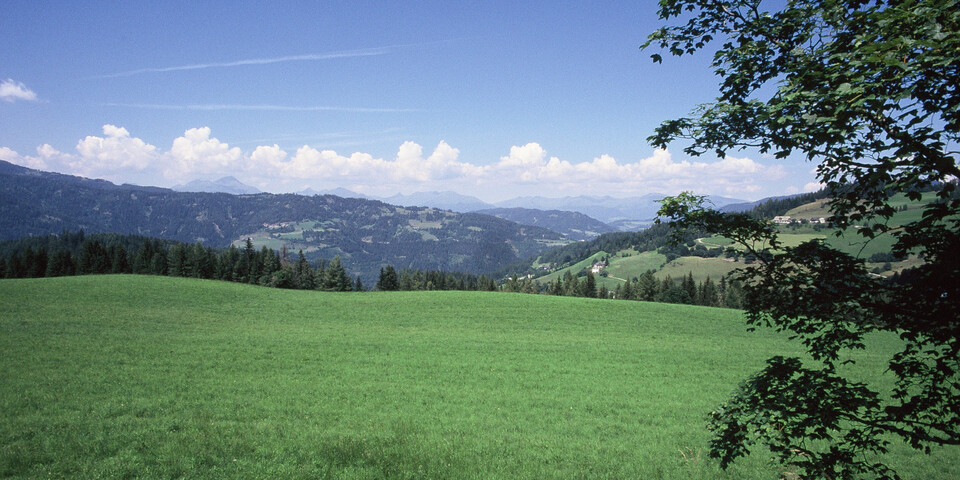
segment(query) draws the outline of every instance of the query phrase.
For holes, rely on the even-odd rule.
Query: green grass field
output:
[[[865,259],[876,253],[888,253],[895,242],[895,238],[889,234],[884,234],[872,239],[868,239],[858,234],[855,228],[849,228],[842,236],[838,237],[825,230],[817,236],[823,236],[828,244],[851,255]],[[899,227],[911,222],[919,221],[922,217],[923,207],[928,203],[936,199],[936,194],[932,192],[925,192],[920,201],[910,201],[905,194],[898,194],[891,198],[890,205],[895,208],[907,208],[903,211],[898,211],[885,223],[891,227]],[[795,218],[822,217],[829,217],[830,213],[827,209],[826,200],[820,200],[791,210],[786,214]],[[782,233],[780,239],[789,244],[793,228],[787,227],[781,229]],[[915,261],[911,263],[899,262],[898,268],[916,265]],[[807,231],[811,227],[801,227],[799,231]],[[802,239],[803,233],[797,238]]]
[[[639,252],[629,250],[630,256],[615,256],[611,257],[609,265],[606,270],[610,276],[625,280],[629,280],[635,277],[638,277],[648,270],[657,270],[663,266],[666,262],[666,256],[654,251]]]
[[[569,270],[574,277],[582,270],[590,268],[591,266],[602,258],[609,255],[605,251],[600,251],[577,263],[536,278],[538,282],[545,284],[549,282],[554,282],[559,279],[562,279],[565,273]]]
[[[673,279],[677,281],[691,272],[696,283],[704,282],[708,276],[715,283],[719,282],[721,278],[735,270],[746,266],[742,261],[734,262],[721,257],[707,258],[689,256],[685,257],[680,257],[668,263],[654,274],[658,279],[662,280],[668,275]]]
[[[461,292],[396,292],[340,294],[277,290],[223,282],[136,276],[91,276],[55,279],[0,280],[0,476],[7,478],[662,478],[777,479],[783,472],[759,451],[724,473],[706,455],[705,414],[770,355],[795,352],[796,346],[769,332],[747,333],[737,311],[687,306],[516,294]],[[898,447],[888,457],[907,479],[955,478],[960,470],[960,449],[938,449],[929,457]],[[883,369],[875,357],[860,355],[863,377],[876,381]],[[895,338],[874,339],[881,350],[892,348]]]

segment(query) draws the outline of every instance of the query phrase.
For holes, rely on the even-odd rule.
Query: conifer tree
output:
[[[656,301],[659,294],[659,285],[654,275],[653,271],[648,269],[638,278],[637,287],[638,292],[637,296],[639,300],[648,301]]]
[[[388,265],[381,268],[379,279],[376,285],[376,289],[380,291],[395,291],[400,289],[399,280],[395,269],[392,265]]]
[[[583,283],[581,294],[581,296],[591,298],[597,298],[597,291],[596,280],[592,272],[588,272]]]
[[[322,284],[322,289],[328,291],[336,291],[341,292],[352,290],[352,283],[346,272],[341,262],[339,255],[336,255],[326,269]]]
[[[304,290],[312,290],[316,288],[316,284],[313,269],[311,269],[304,255],[302,249],[298,253],[297,263],[294,268],[294,279],[296,283],[296,288]]]

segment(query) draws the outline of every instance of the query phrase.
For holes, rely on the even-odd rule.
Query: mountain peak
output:
[[[214,181],[197,179],[187,183],[173,186],[172,190],[184,192],[196,192],[241,194],[256,194],[262,192],[255,187],[244,184],[232,176],[227,176]]]

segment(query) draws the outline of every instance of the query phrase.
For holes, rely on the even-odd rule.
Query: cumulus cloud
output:
[[[37,101],[37,94],[21,83],[8,78],[0,83],[0,99],[11,103],[18,100],[31,101]]]
[[[371,180],[375,179],[382,180],[384,166],[386,162],[365,153],[355,153],[348,157],[339,154],[332,150],[319,150],[305,145],[299,148],[288,163],[279,163],[277,169],[271,172],[274,176],[285,177],[292,177],[307,180],[318,180],[336,178],[351,180],[365,177]]]
[[[442,140],[430,155],[424,159],[422,147],[414,142],[406,141],[400,147],[395,161],[389,166],[391,176],[396,182],[409,181],[426,182],[458,178],[469,174],[471,170],[476,170],[472,166],[459,162],[459,150],[450,146]]]
[[[321,150],[305,145],[301,147],[287,160],[288,154],[276,145],[269,147],[257,147],[250,157],[250,167],[276,179],[298,179],[303,182],[342,183],[346,182],[366,184],[376,187],[425,184],[440,181],[461,179],[479,168],[458,161],[460,151],[441,141],[429,156],[424,156],[423,146],[409,141],[400,145],[396,157],[390,160],[375,157],[367,153],[357,152],[347,155],[340,154],[333,150]]]
[[[76,149],[79,156],[68,162],[73,173],[84,175],[108,175],[131,170],[137,171],[142,170],[155,163],[158,158],[157,148],[138,138],[132,137],[125,128],[108,124],[103,126],[103,137],[93,136],[88,136],[78,142]]]
[[[166,164],[163,172],[164,176],[170,179],[179,180],[211,174],[236,171],[242,167],[241,160],[243,156],[242,150],[236,147],[231,148],[228,144],[210,136],[212,130],[208,127],[186,129],[183,136],[175,139],[170,150],[165,156]]]
[[[605,154],[588,161],[576,163],[549,156],[544,148],[535,142],[524,145],[511,147],[509,155],[500,158],[497,163],[481,169],[482,175],[477,175],[480,183],[550,186],[553,192],[564,191],[568,194],[588,193],[593,194],[610,193],[629,194],[654,191],[675,191],[681,189],[689,189],[729,194],[754,192],[760,189],[756,182],[762,179],[781,179],[785,174],[782,168],[765,166],[748,158],[727,157],[714,162],[693,162],[686,160],[675,160],[667,150],[655,150],[651,156],[632,162],[620,162],[612,156]]]
[[[655,150],[647,157],[625,162],[604,153],[588,161],[575,162],[552,156],[538,142],[510,147],[506,155],[486,165],[461,161],[458,149],[441,140],[430,152],[413,141],[402,142],[393,158],[382,158],[363,152],[345,154],[305,145],[290,153],[277,145],[259,145],[247,153],[215,137],[209,127],[190,128],[173,141],[169,150],[164,151],[133,135],[122,126],[103,125],[103,136],[88,136],[76,143],[76,153],[63,153],[48,145],[38,146],[36,155],[23,156],[8,148],[0,147],[0,158],[25,166],[123,182],[139,179],[141,183],[162,184],[161,179],[172,183],[232,174],[267,191],[295,191],[307,188],[331,188],[344,186],[363,193],[387,195],[400,191],[437,190],[456,190],[489,198],[492,194],[501,198],[530,194],[553,196],[583,194],[625,196],[647,193],[674,193],[681,190],[730,195],[745,195],[759,192],[763,184],[786,177],[785,169],[778,165],[765,165],[746,157],[728,157],[712,161],[694,161],[674,158],[666,149]],[[807,191],[819,188],[819,184],[811,183],[802,188]]]
[[[61,152],[48,144],[44,144],[36,148],[37,155],[21,155],[17,152],[7,147],[0,147],[0,160],[2,160],[29,168],[40,170],[46,170],[69,171],[68,164],[76,160],[76,156]]]

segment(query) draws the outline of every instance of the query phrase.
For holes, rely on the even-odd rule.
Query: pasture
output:
[[[683,277],[691,273],[695,282],[700,283],[705,281],[708,277],[715,283],[719,282],[721,278],[729,274],[735,270],[746,266],[744,262],[720,257],[706,258],[691,256],[678,258],[668,263],[655,273],[656,278],[662,280],[668,275],[673,279],[678,281]]]
[[[638,277],[648,270],[657,270],[664,266],[666,262],[666,256],[660,253],[653,251],[637,252],[634,250],[629,250],[629,256],[615,256],[611,257],[609,265],[606,270],[611,277],[623,280],[629,280],[633,278]]]
[[[797,353],[796,346],[767,330],[748,334],[737,311],[688,306],[488,292],[395,292],[343,294],[279,290],[216,281],[140,276],[89,276],[0,282],[0,478],[661,478],[778,479],[784,472],[761,450],[724,472],[706,455],[705,415],[771,355]],[[960,450],[940,448],[928,457],[896,445],[888,459],[908,479],[955,478],[960,470]],[[864,352],[857,367],[867,381],[885,381],[877,358]],[[895,347],[896,338],[873,338],[880,351]]]

